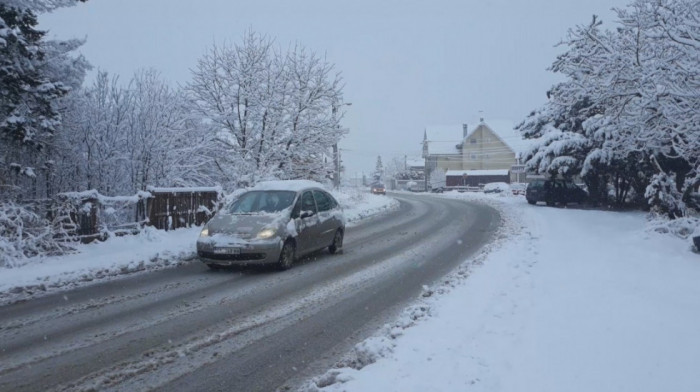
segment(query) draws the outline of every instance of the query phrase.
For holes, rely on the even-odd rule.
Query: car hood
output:
[[[284,214],[217,214],[208,222],[206,227],[209,231],[209,235],[218,234],[227,234],[242,238],[251,238],[255,236],[264,228],[278,228],[290,219]]]

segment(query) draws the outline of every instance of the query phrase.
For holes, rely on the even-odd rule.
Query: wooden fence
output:
[[[200,225],[207,221],[219,207],[222,193],[219,188],[158,188],[150,187],[146,189],[152,196],[143,200],[148,224],[158,229],[168,230],[195,225]]]
[[[102,196],[95,191],[65,193],[58,196],[57,203],[52,210],[52,214],[63,227],[67,237],[87,242],[97,239],[103,240],[109,235],[122,235],[138,233],[144,225],[152,226],[158,229],[167,230],[204,224],[221,206],[223,193],[219,187],[200,188],[161,188],[149,187],[147,192],[140,192],[135,196],[115,197]]]

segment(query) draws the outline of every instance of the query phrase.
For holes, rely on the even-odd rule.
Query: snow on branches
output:
[[[338,125],[342,114],[337,111],[342,105],[342,89],[341,78],[327,61],[299,45],[293,47],[284,52],[275,46],[271,39],[249,31],[240,44],[213,46],[199,61],[193,72],[193,80],[185,87],[195,112],[210,124],[210,132],[214,133],[232,158],[239,178],[252,182],[267,178],[281,178],[285,179],[304,178],[322,180],[332,172],[332,159],[328,159],[330,146],[338,142],[344,132]]]
[[[45,183],[37,180],[37,170],[43,171],[44,177],[48,176],[51,163],[47,157],[54,136],[61,123],[60,101],[67,93],[81,84],[89,64],[80,56],[70,56],[83,42],[78,40],[60,41],[44,41],[45,32],[36,29],[37,21],[35,12],[44,12],[76,1],[8,1],[0,1],[0,79],[0,169],[0,200],[29,196],[33,197],[44,196]],[[12,165],[19,165],[21,169],[16,171]]]
[[[700,22],[700,2],[688,0],[636,0],[627,9],[616,9],[619,27],[614,30],[603,30],[601,22],[594,16],[591,23],[573,28],[561,44],[568,49],[554,61],[551,70],[564,75],[566,79],[548,91],[549,101],[517,127],[525,137],[538,139],[539,143],[526,157],[528,168],[539,173],[568,176],[580,175],[588,185],[594,198],[606,200],[608,183],[615,187],[618,203],[623,203],[629,194],[650,196],[647,200],[660,200],[657,193],[670,178],[676,178],[674,192],[667,193],[680,207],[683,202],[680,198],[700,172]]]

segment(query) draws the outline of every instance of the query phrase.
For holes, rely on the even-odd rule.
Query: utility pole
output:
[[[335,189],[339,188],[340,184],[340,173],[341,169],[340,160],[340,151],[337,140],[333,145],[332,149],[333,151],[334,165],[334,169],[333,184]],[[336,116],[337,112],[339,106],[351,106],[353,103],[343,103],[339,105],[332,105],[332,112],[334,117]],[[340,128],[339,124],[335,125]]]
[[[333,182],[334,188],[338,188],[340,184],[340,179],[339,175],[340,171],[339,164],[339,157],[338,144],[337,142],[333,144],[333,149],[334,169],[334,173]]]

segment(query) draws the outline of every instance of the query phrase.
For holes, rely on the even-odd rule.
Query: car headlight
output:
[[[264,229],[258,233],[257,238],[262,239],[267,239],[271,238],[276,234],[276,230],[269,228],[265,228],[267,229]]]
[[[209,236],[209,232],[208,228],[204,227],[200,233],[200,237],[207,237]]]

